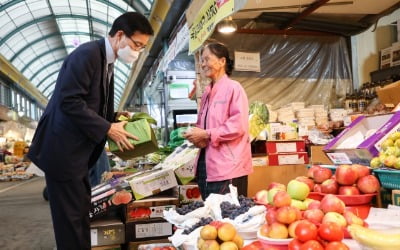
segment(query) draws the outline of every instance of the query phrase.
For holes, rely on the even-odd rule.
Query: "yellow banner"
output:
[[[234,10],[234,0],[207,0],[203,5],[193,22],[191,26],[189,31],[190,35],[189,46],[189,53],[192,53],[196,50],[201,47],[205,40],[211,35],[214,30],[215,26],[223,19],[228,16],[232,14]]]

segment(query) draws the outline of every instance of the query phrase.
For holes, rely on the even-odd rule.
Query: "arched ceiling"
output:
[[[0,53],[28,79],[43,95],[49,99],[53,92],[60,67],[65,57],[81,44],[91,40],[99,39],[106,36],[113,22],[118,16],[127,11],[136,11],[148,16],[154,0],[51,0],[11,0],[6,1],[0,0]],[[120,100],[131,70],[130,65],[117,61],[115,67],[115,107],[118,107]]]

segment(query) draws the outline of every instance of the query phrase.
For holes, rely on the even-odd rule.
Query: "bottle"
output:
[[[361,92],[359,92],[358,97],[358,112],[359,112],[363,113],[365,110],[366,106],[366,102],[365,95]]]
[[[344,102],[344,109],[350,109],[351,107],[351,103],[350,94],[348,93],[346,93],[346,96]]]
[[[351,109],[354,111],[352,112],[357,112],[358,103],[357,96],[356,92],[352,94],[351,101]]]

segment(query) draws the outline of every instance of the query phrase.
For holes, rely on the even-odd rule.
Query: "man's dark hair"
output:
[[[118,30],[122,30],[127,36],[132,36],[135,32],[139,32],[143,34],[149,35],[153,35],[155,33],[154,32],[147,18],[141,14],[137,12],[126,12],[120,16],[114,21],[111,29],[109,32],[109,36],[114,36]]]

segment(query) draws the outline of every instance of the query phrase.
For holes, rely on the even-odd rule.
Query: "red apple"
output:
[[[303,218],[306,219],[311,222],[315,224],[317,224],[321,223],[324,216],[324,212],[322,210],[318,209],[310,209],[303,212]]]
[[[298,223],[302,221],[305,221],[303,220],[295,220],[297,221],[292,222],[288,227],[289,236],[293,238],[295,238],[295,229]]]
[[[313,200],[315,201],[310,202],[307,208],[308,209],[319,209],[320,207],[321,202],[317,200]]]
[[[279,223],[285,224],[289,224],[297,220],[298,215],[296,210],[298,210],[297,208],[289,206],[285,206],[278,209],[276,214],[276,218]]]
[[[308,185],[311,191],[312,190],[313,190],[314,185],[314,181],[311,179],[305,176],[299,176],[295,178],[295,179]]]
[[[331,169],[322,167],[320,168],[315,170],[313,174],[314,178],[313,178],[315,183],[322,183],[326,180],[330,179],[332,175],[332,173]]]
[[[328,194],[324,196],[325,197],[321,200],[321,204],[320,206],[321,210],[325,213],[330,212],[336,212],[342,214],[344,211],[345,205],[343,201],[334,195],[332,194]]]
[[[337,181],[336,181],[332,179],[327,179],[329,180],[325,180],[321,185],[321,191],[322,193],[331,194],[337,194],[338,192],[339,185],[338,185]]]
[[[371,175],[366,175],[368,176],[361,177],[357,182],[357,186],[360,191],[365,194],[368,194],[378,192],[380,189],[380,185],[379,181],[375,176]]]
[[[357,173],[358,178],[360,178],[364,176],[366,176],[370,174],[370,171],[369,167],[362,165],[357,164],[353,164],[352,167]]]
[[[277,222],[277,216],[276,218],[277,212],[277,208],[273,207],[271,208],[269,208],[267,212],[265,218],[266,216],[266,220],[269,225],[270,225],[275,222]]]
[[[323,223],[333,222],[338,224],[339,225],[343,227],[345,227],[347,226],[347,222],[343,215],[339,213],[335,212],[327,212],[324,216],[322,222]]]
[[[317,165],[313,165],[308,169],[307,173],[307,177],[312,178],[314,178],[314,171],[321,168],[321,166]]]
[[[268,191],[266,190],[262,190],[258,191],[255,195],[255,199],[257,203],[264,204],[268,204]]]
[[[364,224],[364,220],[359,217],[352,212],[347,210],[345,210],[343,214],[344,218],[345,218],[348,225],[355,224],[363,226]]]
[[[358,174],[354,168],[350,165],[341,165],[337,167],[335,175],[336,176],[336,180],[339,184],[344,185],[353,185],[357,181],[358,175]]]
[[[286,190],[286,186],[284,184],[276,182],[272,182],[268,185],[267,189],[268,191],[272,189],[273,188],[277,188],[281,190]]]
[[[315,184],[313,190],[315,192],[322,192],[321,185],[322,184]]]
[[[359,189],[355,186],[340,186],[338,192],[339,195],[358,195],[360,194]]]
[[[265,223],[265,224],[262,225],[259,230],[260,230],[259,233],[263,236],[268,237],[269,227],[269,225]]]
[[[289,206],[291,204],[291,200],[292,200],[290,196],[286,191],[280,190],[274,195],[273,200],[273,205],[276,207],[281,208],[279,207]]]

